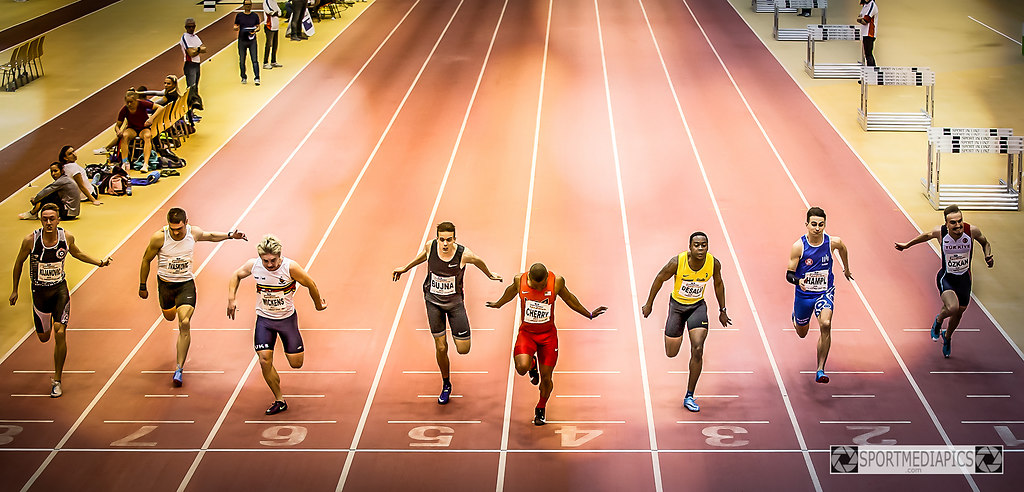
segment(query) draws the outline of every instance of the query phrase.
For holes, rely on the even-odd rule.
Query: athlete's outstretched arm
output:
[[[716,299],[720,308],[719,320],[723,327],[731,324],[731,318],[727,315],[725,285],[721,273],[721,262],[715,257],[713,271],[713,277]]]
[[[573,310],[589,319],[593,319],[607,311],[607,307],[601,306],[592,311],[587,310],[577,298],[565,285],[564,277],[556,276],[555,283],[555,289],[559,297]]]
[[[402,274],[406,273],[409,270],[427,260],[428,254],[433,241],[428,241],[424,246],[420,253],[411,261],[403,267],[393,270],[393,281],[398,281]]]
[[[796,275],[796,271],[803,253],[802,241],[798,240],[793,244],[789,261],[787,268],[786,277],[787,282],[797,285],[802,287],[801,280]]]
[[[673,277],[678,268],[678,256],[673,256],[663,267],[656,276],[652,283],[647,301],[641,308],[641,312],[645,318],[649,316],[653,308],[653,303],[664,282]]]
[[[490,271],[483,260],[467,248],[464,249],[463,258],[466,263],[472,264],[475,266],[490,279],[493,280],[502,281],[502,277]]]
[[[974,240],[978,241],[982,246],[985,257],[986,264],[991,269],[994,265],[994,257],[991,248],[991,244],[980,230],[981,229],[971,226],[971,234]]]
[[[317,286],[313,280],[302,267],[294,262],[292,262],[289,269],[291,277],[294,279],[301,285],[307,288],[317,310],[321,311],[327,308],[327,301],[322,298]]]
[[[163,244],[164,237],[164,233],[161,231],[154,234],[151,239],[143,256],[140,268],[140,281],[139,294],[140,298],[145,299],[148,297],[147,283],[152,261],[156,256]]]
[[[204,231],[196,226],[192,226],[191,229],[194,239],[198,241],[219,242],[230,239],[239,239],[247,241],[246,236],[242,231],[234,230],[227,232],[214,232]]]
[[[10,305],[14,306],[17,302],[20,279],[22,274],[23,264],[28,257],[32,247],[33,235],[29,233],[23,240],[13,268],[13,289],[9,299]]]
[[[902,251],[913,246],[927,241],[931,239],[939,239],[941,234],[941,225],[929,232],[922,233],[908,242],[903,243],[895,242],[895,247],[898,251]]]
[[[844,242],[837,236],[831,236],[831,244],[833,249],[838,252],[839,255],[844,267],[844,275],[848,281],[853,279],[848,257],[848,250]]]
[[[235,318],[236,306],[236,294],[241,280],[251,275],[256,259],[250,259],[237,270],[234,272],[229,281],[228,294],[227,317],[232,320]]]
[[[69,232],[65,231],[65,235],[67,240],[70,254],[75,258],[83,262],[95,265],[99,267],[104,267],[108,265],[112,262],[112,258],[108,257],[103,260],[97,260],[80,250],[76,243],[73,235]]]
[[[500,298],[496,301],[488,301],[486,304],[487,307],[496,308],[500,308],[513,299],[514,299],[518,291],[521,275],[516,275],[511,283],[507,287]]]

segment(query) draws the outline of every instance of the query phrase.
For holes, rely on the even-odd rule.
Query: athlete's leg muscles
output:
[[[54,381],[61,381],[62,374],[67,354],[66,335],[66,325],[56,321],[52,324],[53,328],[55,344],[54,351],[54,362],[55,366],[54,377]]]
[[[304,352],[298,352],[300,353],[290,354],[286,353],[285,355],[289,363],[290,367],[297,369],[301,368],[304,362]]]
[[[166,309],[162,310],[162,313],[164,317],[167,321],[172,321],[175,319],[177,312],[177,308],[169,308],[171,309]]]
[[[435,353],[436,359],[440,372],[442,378],[450,378],[450,361],[447,353],[448,349],[446,334],[442,332],[439,336],[434,336],[435,348]]]
[[[820,313],[818,317],[819,333],[819,337],[817,347],[817,370],[823,370],[829,353],[831,342],[831,323],[833,312],[831,309],[825,308]]]
[[[458,353],[464,355],[470,351],[471,345],[469,322],[467,313],[464,304],[460,304],[447,311],[447,318],[448,324],[451,329],[453,340]]]
[[[469,353],[471,346],[471,339],[453,339],[458,353],[464,355]]]
[[[808,333],[810,324],[806,324],[802,325],[797,324],[794,319],[793,325],[797,335],[801,338],[805,338]]]
[[[533,362],[533,354],[516,354],[514,357],[514,361],[516,372],[520,375],[524,375],[531,369]]]
[[[177,306],[178,327],[179,331],[176,347],[177,353],[176,362],[178,368],[183,368],[186,359],[190,344],[190,319],[194,311],[194,307],[189,305]]]
[[[283,401],[283,396],[280,387],[280,377],[273,364],[273,350],[261,350],[257,352],[263,376],[273,394],[276,400]]]
[[[540,393],[540,398],[545,401],[549,398],[553,390],[553,374],[554,366],[550,366],[539,364],[539,370],[541,379],[539,387]]]
[[[959,301],[954,290],[946,290],[941,292],[940,296],[943,306],[938,314],[938,318],[940,322],[945,319],[950,317],[959,312]]]
[[[673,337],[665,336],[665,351],[667,356],[671,358],[675,357],[679,353],[681,346],[683,338],[682,336],[677,337]]]
[[[687,387],[687,392],[694,392],[697,382],[702,370],[703,360],[703,351],[704,345],[708,332],[708,328],[690,328],[689,335],[691,347],[689,366],[689,373]]]
[[[963,313],[967,310],[967,306],[958,306],[952,313],[949,317],[949,320],[947,328],[946,333],[947,338],[950,337],[957,328],[962,318]]]

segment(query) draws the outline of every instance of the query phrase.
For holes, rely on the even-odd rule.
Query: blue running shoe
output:
[[[828,374],[827,376],[823,370],[817,370],[815,378],[815,382],[825,384],[829,383],[830,380]]]
[[[683,405],[686,409],[692,412],[699,412],[700,408],[696,402],[694,396],[684,397]]]
[[[452,389],[451,385],[443,385],[442,390],[438,398],[438,404],[444,405],[448,403],[451,395]]]
[[[174,387],[181,387],[183,383],[183,369],[179,368],[174,371],[172,378],[172,383]]]
[[[942,341],[942,353],[945,358],[949,358],[951,353],[951,337],[948,337],[946,331],[943,331],[941,335]]]
[[[931,330],[931,337],[933,341],[938,341],[940,337],[941,322],[937,315],[933,323]]]

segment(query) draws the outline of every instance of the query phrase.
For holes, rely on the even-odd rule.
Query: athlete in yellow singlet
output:
[[[689,250],[670,259],[657,275],[652,284],[647,302],[641,309],[645,318],[650,315],[655,297],[665,281],[674,277],[674,286],[669,304],[669,310],[665,330],[665,350],[668,357],[675,357],[680,350],[684,328],[688,328],[691,347],[687,390],[683,406],[693,412],[699,411],[699,406],[695,401],[694,390],[702,369],[703,346],[708,332],[707,306],[704,299],[705,289],[709,281],[713,281],[716,298],[720,309],[719,320],[723,327],[731,324],[725,304],[725,288],[721,273],[721,263],[708,252],[708,239],[705,233],[697,231],[690,235]]]

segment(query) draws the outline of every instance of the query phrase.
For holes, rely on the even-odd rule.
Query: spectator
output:
[[[305,35],[302,23],[307,5],[307,0],[290,0],[291,9],[289,33],[289,39],[296,41],[308,39],[308,36]]]
[[[73,220],[77,218],[80,212],[80,190],[73,180],[64,173],[63,165],[59,162],[54,162],[49,166],[50,174],[54,181],[38,192],[29,202],[33,205],[30,211],[19,214],[19,218],[23,220],[38,220],[38,213],[44,204],[53,203],[58,207],[61,220]]]
[[[140,98],[138,93],[131,89],[126,93],[125,100],[126,104],[120,111],[115,126],[115,132],[119,140],[119,146],[122,163],[130,159],[129,150],[129,143],[137,136],[143,140],[143,152],[142,156],[143,162],[148,160],[152,147],[151,115],[147,114],[149,110],[157,111],[161,106]]]
[[[265,18],[265,25],[266,41],[263,60],[263,69],[268,70],[274,68],[283,67],[276,60],[278,43],[279,20],[282,13],[280,8],[276,0],[264,0],[263,10]]]
[[[866,66],[877,66],[873,54],[873,47],[876,37],[878,10],[875,0],[859,0],[862,7],[857,21],[861,26],[861,34],[863,45]]]
[[[200,54],[206,53],[207,49],[198,36],[194,34],[196,27],[196,22],[194,18],[187,18],[185,21],[185,34],[181,37],[180,45],[183,51],[185,59],[183,68],[187,87],[191,89],[188,103],[190,108],[198,110],[203,110],[203,103],[199,94],[200,66]]]
[[[246,85],[247,79],[245,62],[246,52],[248,52],[251,62],[254,74],[254,79],[255,85],[260,86],[259,70],[257,50],[258,48],[256,35],[258,27],[260,23],[259,18],[256,14],[251,12],[252,6],[252,0],[243,0],[242,6],[244,12],[236,14],[233,29],[239,32],[237,44],[238,48],[241,83]]]
[[[77,157],[74,147],[66,145],[60,149],[58,160],[62,165],[65,174],[74,181],[81,193],[80,199],[89,201],[94,205],[98,206],[103,204],[98,199],[98,194],[90,181],[83,168],[77,164]]]
[[[180,96],[178,90],[177,77],[174,75],[166,75],[164,82],[164,89],[160,91],[145,91],[141,85],[138,91],[140,95],[157,97],[158,98],[151,101],[161,105],[166,105],[174,103]]]

